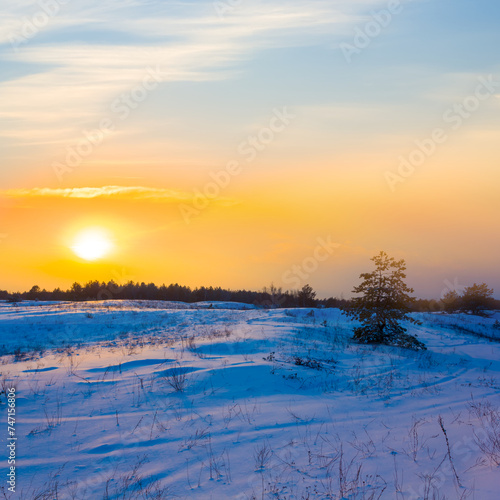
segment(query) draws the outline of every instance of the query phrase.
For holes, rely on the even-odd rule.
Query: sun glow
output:
[[[91,228],[84,230],[77,235],[71,248],[76,255],[81,258],[88,261],[94,261],[104,257],[109,254],[113,247],[110,236],[105,230],[98,228]]]

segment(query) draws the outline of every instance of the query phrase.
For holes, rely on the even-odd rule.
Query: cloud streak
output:
[[[344,1],[300,0],[286,3],[275,0],[266,2],[245,2],[222,20],[218,17],[212,2],[191,2],[187,5],[165,6],[164,2],[152,2],[146,7],[140,2],[111,0],[104,3],[90,0],[84,3],[65,2],[37,36],[20,45],[15,53],[10,49],[9,36],[22,28],[22,19],[29,19],[37,10],[26,1],[7,8],[8,28],[0,33],[0,50],[7,61],[22,63],[24,74],[3,81],[0,86],[4,104],[0,113],[3,124],[0,128],[0,135],[27,144],[27,134],[33,134],[35,144],[44,143],[40,136],[53,129],[58,132],[57,140],[70,140],[105,114],[114,98],[137,84],[144,76],[147,67],[160,67],[161,81],[208,81],[231,78],[243,62],[259,51],[277,47],[296,46],[328,41],[337,34],[343,34],[358,18],[358,11],[369,5],[382,4],[379,0]],[[76,29],[79,36],[70,36],[69,29]],[[63,45],[59,41],[61,36],[70,38]],[[47,137],[46,144],[54,144],[54,138]]]
[[[156,201],[157,202],[177,202],[190,200],[192,196],[190,193],[169,189],[155,188],[136,186],[127,187],[121,186],[105,186],[101,187],[60,188],[45,188],[15,189],[7,190],[0,192],[5,196],[13,198],[49,198],[94,199],[99,198]]]
[[[13,189],[0,191],[0,195],[11,199],[32,200],[42,200],[46,199],[59,200],[101,200],[154,203],[177,205],[185,203],[193,203],[197,197],[196,193],[163,188],[155,188],[140,186],[116,186],[66,188],[45,188]],[[211,200],[211,205],[218,207],[232,207],[240,203],[236,199],[222,196]]]

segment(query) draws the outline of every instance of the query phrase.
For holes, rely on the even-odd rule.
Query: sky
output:
[[[310,283],[320,296],[349,297],[361,274],[372,269],[370,258],[381,250],[407,263],[408,282],[419,297],[438,298],[450,290],[486,281],[500,298],[499,248],[500,62],[498,57],[500,4],[496,1],[436,0],[253,0],[191,1],[123,0],[20,0],[1,6],[0,51],[0,290],[65,287],[90,279],[261,289],[271,283],[288,290]],[[92,259],[77,247],[102,246],[102,255]]]

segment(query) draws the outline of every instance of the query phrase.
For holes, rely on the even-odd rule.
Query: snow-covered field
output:
[[[455,499],[498,500],[500,480],[500,345],[479,335],[500,336],[493,320],[454,315],[420,314],[423,325],[411,328],[428,347],[427,352],[417,353],[386,347],[359,346],[350,342],[351,326],[337,310],[286,309],[262,310],[239,304],[188,304],[139,301],[110,301],[98,303],[0,303],[1,390],[16,387],[16,494],[7,492],[7,451],[4,459],[2,493],[13,499],[285,499]],[[1,394],[2,448],[7,450],[7,403],[5,393]]]

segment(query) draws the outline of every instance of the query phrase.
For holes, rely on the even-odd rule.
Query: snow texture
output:
[[[408,327],[429,349],[419,353],[383,346],[361,346],[351,342],[352,326],[336,309],[260,309],[243,304],[225,303],[190,304],[147,301],[108,301],[88,303],[0,303],[1,390],[16,386],[17,486],[13,496],[1,485],[8,498],[109,499],[413,499],[498,499],[500,452],[500,344],[485,337],[499,337],[494,319],[461,315],[417,314],[423,325]],[[1,394],[0,411],[7,422],[5,393]]]

